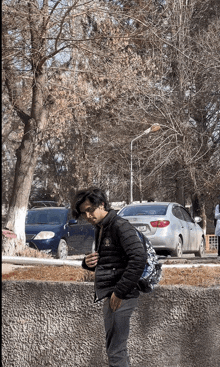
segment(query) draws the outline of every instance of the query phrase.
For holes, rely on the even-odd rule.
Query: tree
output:
[[[203,2],[197,1],[175,1],[171,0],[163,3],[159,13],[148,14],[144,12],[133,14],[133,18],[141,25],[137,28],[143,36],[142,48],[145,41],[149,46],[149,38],[155,41],[154,54],[152,61],[155,65],[152,87],[149,94],[143,82],[139,84],[140,95],[142,104],[145,108],[146,116],[149,115],[163,126],[163,130],[161,143],[157,145],[156,152],[152,153],[151,147],[145,153],[139,152],[149,169],[149,160],[157,156],[157,165],[150,170],[152,180],[153,172],[159,174],[167,190],[163,190],[163,196],[175,198],[180,202],[184,204],[187,197],[195,195],[206,198],[206,203],[217,186],[219,167],[219,161],[216,157],[219,150],[219,65],[218,61],[219,45],[218,35],[219,29],[219,2],[212,0]]]
[[[218,40],[211,36],[213,28],[218,35],[218,21],[212,9],[210,17],[206,14],[206,22],[199,25],[199,20],[203,19],[208,2],[203,6],[196,1],[190,3],[168,1],[162,6],[148,1],[148,6],[140,11],[139,3],[128,3],[117,16],[117,21],[112,24],[111,19],[106,17],[103,22],[97,22],[96,18],[90,17],[83,27],[86,34],[90,31],[91,36],[87,58],[88,62],[81,65],[84,75],[81,80],[81,88],[90,88],[92,98],[84,98],[84,108],[73,113],[75,122],[77,116],[81,139],[79,144],[83,149],[79,151],[78,172],[84,172],[80,165],[80,156],[84,158],[85,172],[92,171],[96,184],[109,186],[109,177],[114,177],[114,183],[119,181],[126,198],[129,187],[129,172],[130,168],[129,143],[133,137],[142,132],[154,122],[159,122],[162,127],[159,135],[149,138],[146,146],[144,139],[138,142],[136,154],[137,164],[135,168],[138,177],[143,179],[136,180],[136,197],[156,196],[151,187],[158,186],[157,199],[171,199],[184,204],[195,191],[204,192],[215,179],[215,173],[213,163],[205,172],[203,161],[206,166],[209,159],[211,163],[218,150],[219,145],[218,124],[218,93],[216,93]],[[198,105],[206,118],[206,123],[202,129],[201,118],[194,115],[199,112]],[[88,183],[86,175],[84,181],[82,176],[75,184],[76,188]],[[200,87],[194,83],[197,79],[202,81]],[[209,19],[211,26],[203,28]],[[122,196],[116,188],[117,196]],[[92,50],[92,57],[88,57]],[[94,143],[88,139],[89,135]],[[201,102],[195,102],[199,98]]]
[[[87,41],[88,35],[79,38],[80,30],[76,27],[72,29],[73,24],[72,19],[81,18],[98,11],[98,3],[94,1],[73,1],[72,5],[67,2],[60,0],[51,3],[47,0],[40,2],[36,0],[24,1],[12,1],[3,2],[3,28],[2,37],[4,58],[3,63],[3,80],[10,102],[11,107],[16,113],[24,127],[21,143],[16,152],[16,162],[13,188],[6,223],[6,227],[14,232],[17,236],[17,240],[24,245],[25,241],[25,218],[32,181],[38,157],[41,153],[44,135],[48,128],[50,122],[49,118],[50,112],[54,107],[55,100],[50,82],[50,72],[56,63],[66,65],[70,62],[73,49],[84,48]],[[5,246],[5,251],[14,251],[13,245]]]

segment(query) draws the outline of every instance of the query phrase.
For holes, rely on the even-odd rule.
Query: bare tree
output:
[[[16,152],[16,162],[13,188],[5,226],[14,232],[17,236],[14,246],[25,243],[25,216],[34,172],[37,160],[41,152],[44,135],[48,128],[50,111],[53,109],[55,100],[49,78],[49,71],[53,66],[53,62],[66,65],[71,59],[71,50],[86,47],[88,34],[79,38],[79,29],[72,32],[70,18],[82,18],[99,10],[97,1],[74,1],[70,3],[60,0],[51,3],[47,0],[40,2],[36,0],[24,1],[12,1],[3,1],[3,29],[2,36],[4,57],[3,62],[3,78],[8,94],[11,106],[18,116],[24,127],[21,143]],[[15,251],[11,243],[5,245],[5,252]]]
[[[219,63],[217,55],[219,51],[219,41],[217,37],[219,30],[219,1],[209,1],[202,2],[195,1],[174,1],[170,0],[163,4],[158,15],[154,11],[153,16],[143,12],[140,16],[137,12],[134,17],[140,25],[139,32],[145,32],[149,46],[149,34],[155,41],[154,55],[150,54],[155,65],[154,80],[149,94],[143,82],[139,84],[141,103],[147,114],[153,118],[163,126],[162,139],[159,145],[148,148],[144,155],[141,151],[142,159],[149,168],[150,161],[155,164],[154,158],[157,153],[157,160],[156,167],[152,167],[151,178],[154,173],[161,174],[157,170],[166,167],[167,183],[166,187],[172,187],[172,192],[176,192],[176,199],[184,204],[186,197],[195,193],[199,196],[209,197],[210,192],[208,188],[212,181],[214,190],[216,173],[219,169],[219,162],[214,158],[219,148]],[[209,163],[214,160],[216,165],[213,171],[214,165]]]
[[[208,3],[198,5],[198,1],[188,2],[167,1],[163,6],[150,2],[147,7],[140,9],[135,3],[127,4],[118,15],[114,26],[109,18],[98,24],[96,18],[90,17],[84,28],[86,32],[90,31],[91,37],[88,50],[92,55],[84,65],[81,85],[90,89],[90,98],[85,98],[81,112],[74,110],[74,120],[78,119],[78,127],[81,135],[78,168],[79,176],[83,171],[92,172],[94,182],[108,185],[109,177],[114,177],[114,183],[119,181],[126,198],[129,187],[129,173],[130,168],[129,151],[131,139],[142,132],[154,122],[159,122],[162,128],[159,135],[139,141],[135,154],[136,163],[135,170],[137,179],[135,183],[136,194],[141,198],[153,196],[152,187],[158,186],[157,199],[173,199],[183,204],[196,192],[202,194],[215,179],[215,172],[213,164],[207,164],[208,161],[213,162],[219,145],[218,124],[219,101],[217,92],[218,68],[217,58],[218,42],[215,37],[210,39],[213,27],[217,35],[218,21],[213,8],[209,17],[206,12],[206,23],[199,24],[199,19],[203,19]],[[88,178],[83,174],[76,184],[76,187],[86,185]],[[199,108],[203,114],[203,122],[198,116]],[[209,28],[203,26],[208,24],[207,21],[211,22]],[[84,162],[84,168],[81,166],[81,157]],[[116,188],[117,196],[121,195]],[[196,81],[201,81],[200,87]]]

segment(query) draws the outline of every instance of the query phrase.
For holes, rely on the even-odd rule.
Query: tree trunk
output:
[[[176,177],[176,199],[177,203],[181,204],[181,205],[185,206],[185,204],[184,189],[182,179],[178,177]]]
[[[139,200],[141,204],[143,201],[143,195],[142,180],[142,176],[140,172],[138,179],[139,181]]]
[[[25,219],[26,213],[32,181],[37,159],[38,156],[37,151],[37,137],[36,132],[35,123],[34,119],[30,119],[25,129],[23,139],[21,145],[17,151],[17,160],[15,170],[14,182],[11,199],[10,201],[9,210],[6,221],[6,227],[11,230],[17,235],[17,239],[22,241],[24,244],[25,240]]]
[[[185,206],[185,196],[184,189],[183,178],[181,173],[182,169],[182,166],[180,162],[175,162],[174,169],[176,173],[175,176],[175,182],[176,186],[175,191],[176,202],[182,205],[183,206]]]
[[[207,223],[207,219],[205,210],[205,206],[206,205],[202,204],[201,211],[201,215],[202,221],[201,225],[205,235],[206,235]]]
[[[205,204],[204,204],[202,199],[199,194],[194,194],[192,197],[193,216],[193,217],[198,216],[202,218],[202,220],[199,224],[200,226],[203,230],[206,235],[206,233],[207,219],[205,211]]]
[[[15,171],[13,190],[10,202],[8,214],[6,220],[6,228],[11,230],[17,235],[16,239],[12,238],[13,239],[7,238],[4,243],[3,253],[9,255],[17,255],[25,246],[25,220],[34,171],[35,169],[39,151],[38,146],[37,137],[34,118],[28,121],[28,127],[26,128],[20,148],[17,151],[17,159]]]
[[[36,79],[33,89],[32,110],[32,118],[29,119],[25,126],[23,138],[20,146],[16,153],[17,157],[12,195],[11,197],[8,214],[6,220],[5,227],[9,229],[15,233],[17,237],[16,239],[7,239],[4,244],[3,254],[14,255],[21,249],[25,247],[25,220],[29,198],[33,177],[40,150],[42,135],[47,123],[49,106],[52,102],[49,97],[45,100],[45,88],[46,78],[45,74],[40,74]]]
[[[47,78],[44,64],[46,60],[46,46],[47,20],[44,15],[47,14],[48,1],[45,1],[41,10],[37,2],[33,1],[28,3],[28,18],[31,42],[31,62],[33,77],[32,92],[31,115],[27,115],[18,103],[16,98],[19,93],[13,71],[12,67],[13,63],[5,62],[4,67],[6,78],[6,84],[11,102],[15,110],[25,126],[23,138],[20,146],[16,153],[17,159],[15,170],[13,189],[10,201],[8,214],[6,220],[5,226],[16,234],[16,238],[6,240],[4,244],[3,253],[14,255],[17,253],[19,248],[24,248],[25,244],[25,220],[33,177],[40,149],[42,137],[44,131],[47,123],[50,105],[54,103],[48,94],[47,85]],[[9,40],[5,32],[4,43],[10,50]]]

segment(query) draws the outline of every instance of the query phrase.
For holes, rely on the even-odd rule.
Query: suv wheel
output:
[[[181,238],[179,235],[178,240],[178,241],[175,251],[173,252],[173,256],[180,258],[181,258],[183,253],[183,249],[182,246],[183,248],[183,243]]]
[[[195,252],[195,256],[202,257],[204,256],[205,250],[205,242],[204,238],[202,238],[199,246],[199,251]]]
[[[66,241],[63,239],[61,239],[59,243],[58,249],[57,252],[57,257],[60,259],[66,259],[68,255],[68,247]]]

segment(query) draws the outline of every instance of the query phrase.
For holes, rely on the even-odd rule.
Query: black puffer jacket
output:
[[[96,251],[98,251],[100,256],[96,268],[89,268],[85,263],[85,258],[82,264],[83,268],[91,271],[95,271],[95,291],[96,295],[95,300],[97,301],[109,296],[114,292],[117,297],[121,299],[126,299],[140,296],[136,285],[144,269],[146,261],[146,255],[145,250],[133,226],[126,220],[118,216],[114,210],[110,210],[107,215],[97,227],[96,236]]]

